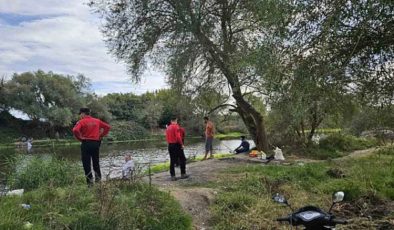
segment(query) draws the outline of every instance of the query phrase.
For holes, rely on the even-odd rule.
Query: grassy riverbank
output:
[[[22,229],[32,223],[32,229],[130,229],[191,229],[191,218],[182,212],[179,204],[169,195],[141,182],[132,183],[128,181],[111,181],[95,185],[90,188],[86,186],[81,168],[65,161],[53,158],[49,160],[36,157],[29,160],[25,165],[10,176],[9,185],[13,188],[24,188],[26,193],[21,197],[0,197],[0,229]],[[31,209],[24,209],[21,204],[31,204]]]
[[[394,227],[394,186],[392,178],[394,171],[392,164],[394,160],[394,147],[386,147],[375,152],[373,156],[365,158],[322,162],[320,163],[298,164],[289,166],[283,165],[249,165],[230,168],[222,172],[219,182],[214,187],[219,189],[216,199],[211,208],[213,213],[211,225],[218,229],[276,229],[281,227],[273,220],[277,217],[284,216],[291,211],[274,203],[270,197],[277,192],[285,195],[291,204],[295,208],[310,204],[317,205],[325,210],[329,209],[331,193],[341,190],[345,192],[345,203],[336,207],[335,212],[338,216],[351,220],[349,225],[342,229],[377,229],[385,225]]]
[[[394,227],[394,185],[392,181],[394,154],[394,147],[383,147],[365,158],[353,158],[333,159],[339,156],[344,156],[357,149],[365,149],[378,144],[373,140],[362,139],[336,134],[312,148],[317,151],[284,153],[286,158],[303,160],[303,164],[291,160],[288,164],[279,165],[271,164],[253,164],[229,159],[218,161],[201,161],[202,156],[194,160],[198,162],[189,166],[193,173],[191,178],[178,182],[168,182],[163,176],[163,186],[178,187],[174,194],[167,193],[143,183],[132,183],[128,181],[111,181],[89,188],[85,184],[82,170],[80,166],[55,158],[42,158],[34,156],[27,161],[21,158],[20,166],[9,178],[9,185],[16,189],[25,188],[25,194],[21,197],[0,197],[0,229],[22,229],[28,222],[33,224],[31,229],[191,229],[191,215],[185,213],[188,209],[183,210],[171,195],[195,195],[184,200],[189,203],[192,198],[205,198],[205,191],[212,191],[213,197],[207,204],[210,214],[206,216],[211,218],[206,222],[215,229],[287,229],[288,226],[279,225],[273,219],[288,214],[289,210],[271,201],[272,195],[278,192],[285,195],[294,208],[309,204],[318,205],[325,210],[329,209],[331,193],[340,189],[346,193],[345,202],[335,208],[334,212],[339,216],[350,220],[350,224],[341,229],[379,229],[385,226]],[[151,172],[168,171],[168,163],[152,166]],[[321,159],[320,150],[325,153],[324,158],[329,160],[306,164],[311,157]],[[228,158],[230,154],[215,154],[215,158]],[[24,203],[30,204],[32,209],[24,209],[20,206]],[[204,175],[199,175],[200,170]]]
[[[319,141],[319,144],[316,144],[302,147],[294,148],[285,148],[284,151],[288,154],[293,154],[298,155],[305,158],[317,159],[322,160],[332,159],[340,157],[345,156],[351,152],[356,150],[360,150],[369,148],[377,146],[380,144],[378,140],[374,139],[369,139],[357,137],[351,135],[347,135],[339,133],[334,133]]]

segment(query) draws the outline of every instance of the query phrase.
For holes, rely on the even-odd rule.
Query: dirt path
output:
[[[211,228],[209,221],[211,215],[209,208],[213,201],[217,192],[216,189],[209,186],[210,181],[214,183],[218,181],[220,172],[227,168],[252,163],[247,161],[247,156],[237,156],[224,159],[213,159],[187,164],[187,173],[191,176],[187,179],[172,181],[171,182],[169,172],[156,173],[152,177],[152,184],[156,185],[163,191],[169,192],[181,204],[182,208],[192,216],[194,229],[203,229],[207,230]],[[177,176],[180,176],[179,168],[176,168]]]
[[[227,168],[241,165],[254,164],[260,164],[264,161],[254,158],[250,158],[246,155],[234,155],[233,157],[222,159],[213,159],[187,164],[187,174],[190,174],[190,178],[181,180],[173,181],[170,180],[169,172],[164,172],[151,175],[152,183],[158,187],[163,191],[169,192],[180,204],[184,210],[192,216],[194,229],[205,230],[211,229],[210,222],[210,216],[211,216],[209,208],[213,201],[217,192],[215,188],[209,185],[218,182],[220,173]],[[350,158],[355,158],[369,156],[378,148],[372,148],[370,149],[355,151],[345,157],[339,158],[336,160],[342,160]],[[308,159],[292,158],[290,157],[280,164],[292,164],[299,161],[306,163],[318,161]],[[178,168],[176,168],[177,177],[180,173]],[[274,161],[269,164],[278,164],[279,162]]]

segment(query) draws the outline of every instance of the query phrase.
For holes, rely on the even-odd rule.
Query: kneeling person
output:
[[[125,179],[129,179],[133,177],[134,169],[134,162],[130,154],[129,154],[125,156],[125,163],[122,168],[122,178]]]

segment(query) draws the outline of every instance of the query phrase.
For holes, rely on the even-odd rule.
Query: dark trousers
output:
[[[241,148],[242,149],[237,149],[235,150],[236,154],[241,153],[249,152],[249,149],[245,149]]]
[[[101,174],[99,162],[99,155],[100,141],[83,141],[81,145],[81,158],[86,178],[88,184],[91,184],[93,181],[93,174],[94,171],[95,175],[95,181],[97,182],[101,180]],[[93,164],[93,171],[91,169],[91,161]]]
[[[181,174],[185,174],[186,172],[186,159],[182,148],[180,144],[169,144],[168,147],[169,152],[170,156],[170,172],[171,176],[175,176],[175,164],[179,161],[180,168],[181,172]]]

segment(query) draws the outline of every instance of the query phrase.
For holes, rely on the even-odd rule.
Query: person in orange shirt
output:
[[[205,155],[203,159],[203,160],[207,159],[207,156],[210,151],[210,155],[209,158],[213,158],[213,144],[214,132],[215,130],[213,122],[208,119],[210,118],[206,116],[204,117],[205,129]]]

